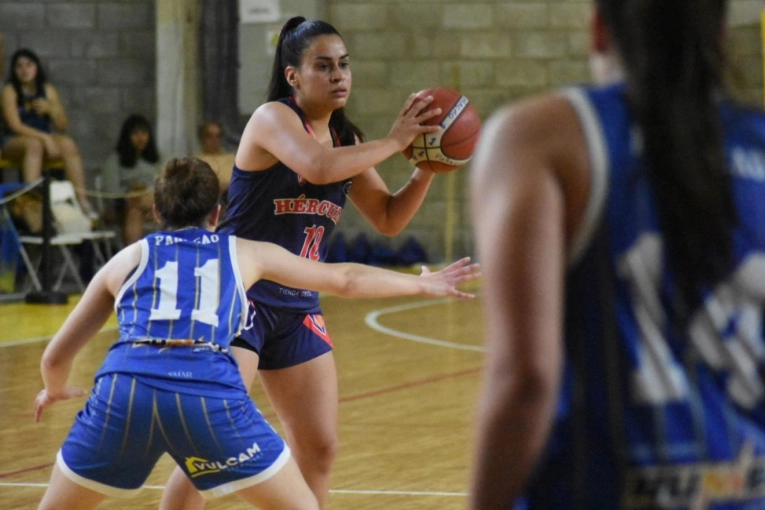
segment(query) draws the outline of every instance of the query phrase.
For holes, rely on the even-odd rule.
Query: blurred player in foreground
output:
[[[765,345],[761,320],[765,295],[765,116],[727,100],[723,84],[725,0],[597,0],[592,26],[592,62],[598,87],[571,89],[521,102],[492,116],[473,162],[472,190],[474,221],[485,278],[485,316],[488,339],[487,371],[481,401],[471,500],[473,509],[527,508],[612,509],[624,508],[721,509],[765,508]]]

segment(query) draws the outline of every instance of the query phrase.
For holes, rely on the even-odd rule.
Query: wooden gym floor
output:
[[[335,348],[340,390],[340,449],[333,472],[329,508],[338,510],[379,509],[451,510],[465,508],[470,450],[473,439],[473,419],[483,360],[480,296],[473,301],[427,300],[420,298],[373,300],[346,300],[327,296],[321,300]],[[84,400],[62,402],[48,409],[41,424],[34,425],[32,414],[34,398],[42,387],[38,362],[47,342],[78,298],[74,295],[67,306],[0,304],[0,509],[35,509],[46,487],[54,457]],[[111,342],[116,338],[116,321],[112,318],[102,332],[77,356],[71,383],[90,388],[93,376]],[[107,499],[99,508],[119,510],[158,508],[162,486],[173,469],[172,461],[166,456],[159,461],[140,496],[130,500]],[[250,507],[233,496],[210,501],[205,508],[238,510]],[[269,404],[256,382],[251,395],[278,430],[279,425]]]

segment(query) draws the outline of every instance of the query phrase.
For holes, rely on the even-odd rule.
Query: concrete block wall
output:
[[[316,0],[316,9],[342,32],[352,58],[354,89],[348,109],[350,116],[372,140],[385,135],[405,98],[411,92],[433,86],[457,87],[471,99],[484,119],[499,106],[518,97],[554,89],[566,83],[587,81],[588,22],[592,0]],[[6,40],[6,62],[17,47],[29,47],[37,51],[62,97],[71,122],[71,133],[80,147],[91,177],[114,146],[121,121],[130,113],[141,113],[156,123],[156,0],[0,0],[0,29]],[[446,218],[450,212],[455,219],[453,256],[474,253],[469,219],[467,178],[469,167],[450,176],[438,175],[423,206],[403,235],[387,241],[394,248],[410,234],[424,242],[433,260],[441,260],[446,250]],[[763,97],[762,46],[759,21],[765,0],[731,0],[729,42],[733,72],[732,83],[741,97],[761,104]],[[393,191],[406,183],[413,169],[402,156],[394,156],[377,168]],[[362,231],[377,237],[351,205],[339,227],[350,237]]]
[[[328,19],[343,35],[352,60],[354,87],[348,108],[349,115],[372,140],[386,135],[401,104],[411,92],[434,86],[449,86],[460,89],[475,105],[483,119],[500,105],[522,96],[553,90],[566,84],[589,81],[587,56],[589,45],[588,27],[592,3],[588,0],[327,0]],[[441,261],[446,250],[446,216],[450,207],[456,219],[452,247],[454,257],[474,254],[470,225],[467,180],[470,169],[466,167],[455,173],[453,177],[437,176],[424,205],[402,235],[390,240],[377,236],[353,207],[347,207],[339,227],[350,238],[362,231],[395,247],[409,235],[414,235],[426,245],[432,260]],[[740,96],[762,104],[763,92],[762,44],[760,36],[760,15],[765,6],[765,0],[731,0],[729,36],[733,86]],[[392,191],[405,184],[413,169],[402,156],[395,156],[377,167]]]
[[[14,51],[21,47],[30,48],[38,54],[51,82],[58,90],[70,120],[70,133],[80,148],[90,183],[108,155],[114,148],[122,121],[131,113],[142,113],[156,125],[156,71],[155,0],[1,0],[0,5],[0,30],[5,38],[5,79],[9,70],[9,61]]]

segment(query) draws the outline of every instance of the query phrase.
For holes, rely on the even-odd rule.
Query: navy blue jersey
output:
[[[35,111],[32,105],[33,101],[37,99],[47,99],[45,86],[41,86],[35,94],[31,95],[26,95],[22,93],[21,101],[18,105],[18,112],[21,123],[34,129],[47,133],[52,133],[52,121],[50,115],[46,114],[40,115]],[[6,124],[3,129],[6,135],[15,135]]]
[[[246,393],[235,360],[228,352],[231,341],[246,327],[248,319],[248,304],[243,283],[237,265],[234,237],[196,228],[154,233],[140,241],[142,254],[140,263],[123,285],[115,300],[115,308],[119,322],[120,338],[110,349],[97,376],[118,372],[151,377],[150,385],[170,390],[210,396],[230,397],[232,388]]]
[[[604,88],[567,90],[565,94],[577,112],[588,141],[592,172],[590,200],[583,224],[573,243],[566,292],[566,364],[554,430],[526,497],[530,508],[645,509],[744,509],[765,508],[765,344],[762,319],[765,300],[765,115],[728,104],[721,104],[727,160],[733,176],[733,190],[740,223],[734,235],[735,266],[727,278],[708,291],[687,322],[679,323],[671,307],[674,292],[654,199],[647,176],[640,166],[640,138],[627,109],[623,85]],[[603,278],[604,268],[611,268],[612,278]]]
[[[243,171],[235,166],[228,191],[228,207],[225,220],[220,225],[218,231],[247,239],[274,243],[297,255],[319,261],[325,261],[328,248],[328,240],[342,213],[351,185],[350,179],[336,183],[319,185],[311,184],[280,162],[268,169],[261,171]],[[287,287],[262,279],[248,291],[248,297],[265,305],[307,313],[319,312],[318,292]],[[302,120],[307,132],[311,133],[310,127],[297,106],[289,99],[280,101],[291,107]],[[333,133],[334,145],[339,145],[339,138]]]

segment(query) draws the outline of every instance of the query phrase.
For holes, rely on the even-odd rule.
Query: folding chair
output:
[[[19,235],[8,210],[5,201],[0,201],[0,222],[2,222],[3,230],[11,234],[6,240],[12,240],[16,245],[29,277],[30,283],[37,291],[42,291],[43,287],[38,273],[41,262],[42,252],[34,263],[30,257],[25,245],[35,245],[42,246],[43,238],[38,236],[24,235]],[[73,258],[70,248],[83,243],[83,238],[75,234],[54,235],[50,240],[51,247],[56,246],[62,257],[63,263],[58,266],[59,271],[53,290],[59,290],[66,275],[70,274],[81,292],[84,291],[85,287]],[[11,190],[23,188],[22,184],[5,184],[0,186],[2,193]]]
[[[50,238],[50,243],[51,247],[57,247],[59,252],[62,256],[63,264],[60,265],[56,281],[51,289],[55,291],[60,290],[65,277],[69,274],[81,292],[85,292],[85,285],[80,276],[71,248],[80,245],[84,242],[84,238],[78,234],[58,234]],[[42,253],[33,265],[23,245],[35,245],[42,246],[44,239],[40,236],[24,236],[20,236],[20,240],[22,245],[20,251],[32,283],[37,291],[42,291],[43,289],[38,273],[41,264]]]
[[[111,244],[117,234],[111,230],[93,230],[91,221],[81,208],[76,198],[74,186],[70,181],[51,181],[50,186],[50,196],[51,210],[55,224],[61,234],[69,233],[79,235],[83,241],[90,242],[93,248],[96,262],[100,267],[112,256]],[[103,242],[103,251],[101,244]]]

